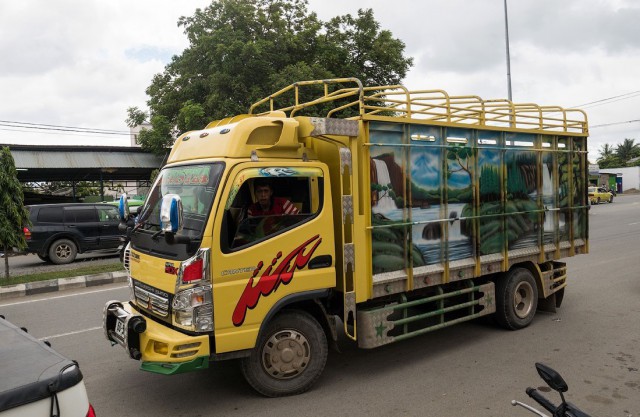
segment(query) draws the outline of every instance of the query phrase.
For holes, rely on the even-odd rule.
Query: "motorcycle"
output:
[[[538,373],[548,386],[559,393],[561,398],[561,404],[557,406],[550,401],[535,389],[530,387],[525,390],[528,396],[534,400],[539,404],[547,411],[551,413],[551,417],[590,417],[587,413],[583,412],[574,405],[566,401],[563,393],[568,392],[568,386],[560,374],[553,369],[541,363],[536,363],[535,366]],[[550,417],[550,416],[529,405],[519,401],[513,400],[510,402],[514,406],[520,406],[533,413],[541,417]]]

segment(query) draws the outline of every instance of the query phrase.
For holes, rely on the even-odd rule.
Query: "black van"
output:
[[[75,203],[71,204],[52,204],[27,206],[32,226],[23,228],[28,246],[26,252],[36,253],[40,259],[56,264],[66,264],[74,261],[77,254],[96,250],[117,249],[121,243],[120,237],[123,233],[118,230],[119,220],[118,211],[115,206],[107,204],[93,204]]]

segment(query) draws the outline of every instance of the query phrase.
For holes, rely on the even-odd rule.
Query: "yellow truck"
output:
[[[174,374],[208,367],[210,361],[240,359],[244,376],[253,388],[267,397],[304,393],[321,377],[329,349],[343,334],[362,348],[373,348],[490,314],[500,325],[513,330],[529,326],[537,309],[555,310],[561,303],[567,281],[566,266],[559,259],[588,252],[587,149],[588,123],[582,110],[449,95],[443,90],[410,91],[401,86],[365,86],[356,78],[297,82],[252,105],[248,113],[209,123],[203,130],[187,132],[177,139],[138,216],[125,257],[131,292],[129,302],[111,301],[105,305],[103,321],[106,339],[123,346],[132,359],[141,360],[141,369],[162,374]],[[120,207],[122,217],[127,213],[126,196]]]

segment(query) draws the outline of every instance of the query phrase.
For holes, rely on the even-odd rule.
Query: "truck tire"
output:
[[[503,327],[510,330],[515,330],[523,328],[529,325],[533,319],[536,312],[538,301],[538,292],[535,279],[533,275],[528,269],[522,268],[514,268],[496,282],[496,307],[495,318],[498,323]]]
[[[325,366],[328,354],[328,345],[326,336],[320,324],[308,313],[298,310],[289,310],[279,314],[266,326],[250,356],[243,359],[241,364],[243,374],[248,383],[259,393],[268,397],[278,397],[303,393],[312,387],[320,376]]]
[[[74,261],[77,254],[77,248],[74,242],[68,239],[61,239],[54,242],[50,247],[48,252],[50,261],[55,264],[66,264],[70,263]]]
[[[564,297],[565,289],[564,287],[563,287],[555,293],[556,297],[556,304],[555,302],[556,308],[559,308],[561,305]]]

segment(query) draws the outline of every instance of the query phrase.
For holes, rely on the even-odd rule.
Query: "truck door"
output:
[[[216,334],[216,353],[253,348],[262,324],[280,308],[290,302],[317,298],[335,286],[335,253],[333,219],[328,171],[325,164],[314,165],[308,162],[281,166],[251,163],[239,166],[232,171],[222,196],[213,236],[219,236],[220,258],[212,261],[213,271],[214,318]]]

